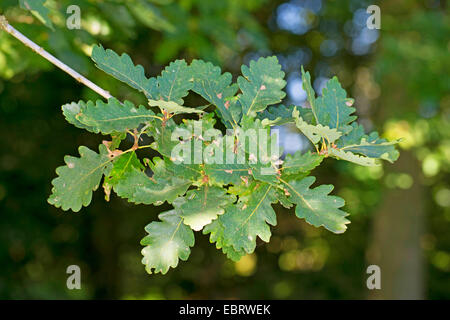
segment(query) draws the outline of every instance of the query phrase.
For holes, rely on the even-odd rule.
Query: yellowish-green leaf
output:
[[[154,107],[158,107],[162,110],[164,110],[169,113],[175,114],[188,113],[203,113],[204,111],[197,109],[186,107],[180,105],[175,102],[171,101],[157,100],[153,100],[149,99],[148,101],[149,105]]]
[[[314,125],[309,124],[301,118],[297,109],[294,109],[293,114],[297,128],[315,145],[322,139],[326,139],[327,142],[332,143],[341,137],[342,133],[333,128],[333,129],[327,126],[324,126],[320,124]]]
[[[183,220],[175,210],[171,210],[160,214],[159,218],[162,222],[153,222],[147,225],[145,229],[148,235],[141,240],[141,244],[145,246],[142,250],[143,257],[142,262],[145,266],[146,271],[150,274],[155,273],[159,273],[166,274],[170,268],[176,268],[180,259],[185,261],[189,258],[190,252],[190,248],[194,245],[195,241],[193,232],[188,226],[183,223]]]
[[[184,198],[179,198],[175,200],[173,204],[176,209],[184,220],[184,223],[191,227],[194,231],[198,231],[202,230],[204,226],[209,224],[219,216],[224,213],[224,208],[235,201],[235,196],[227,194],[225,189],[218,187],[203,186],[198,189],[189,191]]]
[[[364,166],[378,166],[380,165],[377,161],[376,159],[363,156],[355,154],[349,151],[346,151],[339,149],[330,148],[328,151],[329,154],[339,159],[345,160],[351,162]]]

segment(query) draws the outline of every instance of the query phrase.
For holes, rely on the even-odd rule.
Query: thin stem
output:
[[[139,146],[137,149],[151,148],[153,146],[151,145],[145,145],[143,146]]]
[[[134,149],[135,148],[130,148],[117,155],[116,157],[119,157],[124,154],[135,151],[139,149],[151,148],[153,146],[149,145],[145,145],[143,146],[138,146],[138,147]]]
[[[2,15],[0,15],[0,29],[4,30],[20,41],[25,45],[62,70],[67,73],[81,83],[85,85],[106,99],[112,98],[112,95],[107,91],[101,88],[77,72],[46,51],[24,35],[17,30],[9,24],[6,18]]]

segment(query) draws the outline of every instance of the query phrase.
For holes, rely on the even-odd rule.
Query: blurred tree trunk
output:
[[[379,266],[381,270],[381,290],[371,290],[368,298],[375,299],[424,299],[424,261],[420,241],[424,231],[425,213],[423,205],[424,187],[419,183],[421,168],[413,152],[403,151],[397,163],[391,167],[389,171],[407,173],[413,178],[414,182],[410,189],[393,189],[385,193],[385,198],[374,218],[372,241],[368,253],[368,265],[374,264]]]

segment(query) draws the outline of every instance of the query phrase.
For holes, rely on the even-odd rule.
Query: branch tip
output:
[[[4,30],[14,37],[20,41],[26,46],[30,48],[35,52],[71,76],[81,83],[85,85],[106,99],[112,98],[111,94],[86,78],[70,67],[46,51],[31,40],[21,33],[8,23],[7,19],[2,15],[0,15],[0,28]]]
[[[4,15],[0,15],[0,28],[6,30],[6,28],[7,28],[9,24],[8,21]]]

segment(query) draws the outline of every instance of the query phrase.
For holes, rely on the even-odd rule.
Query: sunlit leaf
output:
[[[326,139],[327,142],[332,143],[338,139],[342,134],[342,133],[333,128],[327,127],[329,126],[324,126],[320,124],[314,125],[309,124],[301,118],[298,110],[294,108],[293,115],[297,127],[313,144],[317,144],[322,139]]]
[[[343,199],[335,196],[330,196],[329,194],[333,189],[333,185],[322,185],[313,189],[309,187],[314,183],[315,178],[310,176],[298,181],[293,181],[286,183],[288,191],[290,194],[289,200],[296,204],[296,208],[295,210],[297,217],[305,219],[309,223],[317,227],[323,226],[327,229],[335,233],[343,233],[347,228],[346,224],[351,223],[345,218],[348,214],[340,209],[345,203]]]
[[[159,273],[166,274],[170,268],[176,268],[180,259],[186,261],[190,255],[190,248],[194,245],[195,241],[193,232],[188,226],[184,224],[182,219],[174,209],[159,215],[160,222],[153,222],[146,226],[145,229],[148,235],[141,240],[141,244],[145,246],[142,250],[143,257],[142,262],[145,266],[146,271],[150,274],[155,273]]]
[[[270,225],[275,226],[277,222],[275,212],[271,204],[277,202],[274,189],[271,185],[263,183],[254,183],[251,187],[251,194],[245,197],[240,197],[239,202],[235,205],[231,205],[226,208],[225,213],[217,219],[222,224],[224,229],[223,238],[224,243],[228,246],[233,246],[234,250],[239,251],[244,250],[248,253],[252,253],[255,250],[257,237],[266,242],[269,242],[271,236]]]
[[[231,195],[227,195],[225,189],[217,187],[202,186],[200,189],[189,191],[184,198],[179,198],[174,201],[174,206],[184,220],[184,223],[191,227],[195,231],[201,230],[204,226],[209,224],[219,216],[225,212],[224,208],[235,201],[235,197]]]

